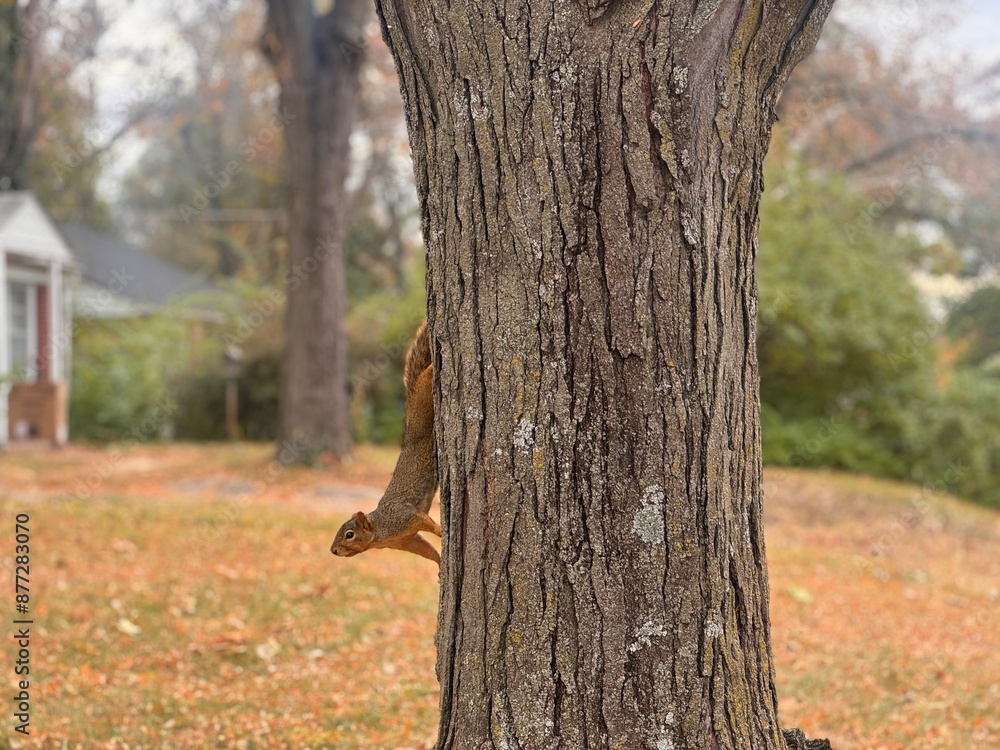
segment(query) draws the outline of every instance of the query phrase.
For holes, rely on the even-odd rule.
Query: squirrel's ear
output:
[[[365,514],[359,511],[352,515],[358,529],[370,532],[372,529],[371,523]]]

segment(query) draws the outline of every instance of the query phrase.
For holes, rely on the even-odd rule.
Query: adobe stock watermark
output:
[[[898,31],[906,26],[914,17],[918,12],[925,12],[933,8],[934,4],[931,0],[896,0],[891,5],[891,15],[885,21],[886,30]]]
[[[262,493],[275,483],[287,467],[295,463],[310,452],[310,443],[303,439],[285,439],[281,443],[274,459],[270,460],[263,468],[248,477],[249,489],[234,498],[227,498],[222,504],[222,511],[206,526],[198,531],[198,539],[205,544],[218,540],[226,526],[239,518],[249,505],[253,495]]]
[[[989,607],[977,607],[959,621],[949,623],[949,633],[952,637],[931,651],[923,665],[924,669],[918,680],[909,684],[908,689],[902,698],[912,700],[921,692],[940,682],[942,672],[952,667],[955,660],[967,660],[987,651],[981,644],[988,634],[996,632],[996,612]],[[968,637],[955,638],[953,627],[964,625],[970,633]]]
[[[379,352],[375,355],[366,359],[356,370],[350,379],[352,392],[357,393],[362,392],[364,388],[379,379],[383,374],[395,362],[401,362],[411,343],[416,330],[424,318],[420,316],[413,321],[412,326],[407,326],[408,330],[389,343],[383,343],[379,345]]]
[[[122,293],[137,277],[129,273],[126,266],[112,271],[110,279],[106,287],[92,297],[86,299],[81,303],[77,303],[71,324],[67,326],[61,326],[59,332],[47,337],[44,348],[39,350],[37,356],[31,364],[21,363],[5,377],[0,379],[9,382],[19,382],[30,381],[38,377],[40,373],[47,370],[56,359],[58,353],[65,353],[70,349],[73,339],[81,331],[80,317],[99,317],[110,308],[116,296]]]
[[[336,48],[343,59],[347,62],[354,62],[365,50],[363,29],[358,29],[352,34],[342,31],[336,38]],[[207,7],[213,10],[219,21],[230,23],[237,14],[247,6],[246,0],[208,0]],[[331,10],[323,11],[328,14],[334,12]],[[332,4],[336,9],[336,1]]]
[[[34,15],[30,16],[22,11],[19,17],[17,26],[11,30],[10,47],[15,53],[19,53],[22,46],[28,44],[33,41],[48,28],[54,27],[54,17],[49,6],[38,3]]]
[[[228,21],[234,13],[244,6],[243,0],[209,0],[207,7],[214,11],[220,21]]]
[[[159,436],[163,428],[177,410],[178,404],[163,396],[156,404],[152,412],[137,425],[121,434],[118,442],[103,460],[92,465],[89,474],[78,481],[71,499],[82,500],[90,499],[115,472],[119,463],[128,455],[141,445]]]
[[[797,288],[780,288],[773,301],[768,304],[766,308],[758,311],[758,318],[760,322],[761,328],[765,328],[776,323],[780,315],[791,308],[798,302],[800,302],[803,295]]]
[[[107,147],[102,144],[102,138],[114,132],[114,127],[110,120],[104,119],[84,132],[80,141],[76,146],[65,146],[61,151],[60,157],[50,164],[58,184],[62,184],[68,177],[70,173]]]
[[[287,299],[287,292],[283,289],[275,289],[254,301],[252,310],[240,316],[237,320],[236,331],[228,331],[223,334],[223,339],[226,345],[240,346],[247,340],[284,305]],[[302,283],[335,253],[342,252],[341,245],[325,237],[319,239],[311,254],[301,261],[294,264],[285,275],[285,281],[288,292],[295,292]]]
[[[920,327],[906,339],[902,348],[898,351],[889,352],[884,354],[893,372],[898,372],[923,350],[934,342],[935,338],[942,328],[942,322],[929,317],[924,325]]]
[[[194,190],[190,204],[184,203],[177,207],[181,217],[187,225],[203,211],[211,206],[211,201],[218,197],[226,187],[230,185],[234,177],[242,172],[245,164],[251,164],[265,151],[269,149],[289,123],[297,117],[286,110],[275,107],[272,111],[272,117],[269,123],[261,128],[257,133],[241,142],[238,149],[243,161],[233,159],[226,163],[223,168],[217,170],[207,169],[208,180]]]
[[[902,171],[902,175],[889,187],[877,193],[867,207],[860,211],[857,219],[842,226],[843,233],[848,242],[853,245],[861,235],[869,231],[877,219],[886,213],[897,201],[911,190],[919,180],[926,168],[935,165],[946,151],[953,145],[957,137],[950,125],[938,130],[932,144],[908,160]]]
[[[844,421],[840,418],[822,418],[819,427],[813,436],[804,441],[790,457],[790,463],[794,466],[809,466],[810,459],[814,457],[844,429]]]
[[[161,87],[164,78],[154,73],[147,73],[130,84],[128,94],[116,102],[114,109],[115,120],[110,117],[102,117],[96,124],[84,131],[80,142],[75,146],[66,146],[62,151],[61,157],[52,163],[52,169],[58,181],[64,181],[68,174],[106,148],[105,137],[111,136],[112,140],[126,129],[142,120],[154,109],[150,103],[162,94]]]
[[[935,506],[931,499],[934,494],[944,493],[958,484],[959,480],[968,472],[968,467],[958,462],[951,462],[943,477],[935,481],[924,484],[919,491],[911,498],[908,510],[900,517],[894,518],[887,529],[870,545],[868,557],[855,556],[855,568],[861,573],[871,573],[881,580],[888,579],[888,574],[876,561],[887,556],[904,541],[904,536],[925,521],[933,512]]]
[[[823,84],[819,85],[813,84],[807,89],[805,98],[803,102],[784,116],[780,122],[789,136],[792,137],[813,120],[822,107],[836,95],[836,88],[831,84]]]

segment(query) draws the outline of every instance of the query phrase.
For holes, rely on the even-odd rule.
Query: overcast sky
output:
[[[991,53],[996,57],[1000,51],[1000,2],[996,0],[968,0],[968,14],[967,19],[954,33],[956,41],[966,44],[985,53]]]
[[[881,3],[870,0],[838,0],[834,7],[834,15],[858,29],[873,36],[879,42],[891,47],[894,40],[906,36],[906,31],[921,30],[924,34],[926,45],[908,48],[911,53],[931,60],[942,57],[952,59],[957,56],[968,55],[979,61],[994,61],[1000,58],[1000,0],[897,0]],[[940,22],[942,15],[951,16],[951,21]]]

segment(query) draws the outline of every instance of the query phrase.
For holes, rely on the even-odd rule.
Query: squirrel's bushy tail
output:
[[[427,322],[425,320],[419,328],[407,355],[404,374],[404,384],[408,393],[412,390],[416,383],[419,375],[431,364],[431,352]]]

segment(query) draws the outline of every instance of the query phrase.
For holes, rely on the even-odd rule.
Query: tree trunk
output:
[[[43,23],[40,0],[29,0],[26,4],[5,1],[0,9],[0,190],[28,188],[27,168],[29,152],[37,131],[37,102],[38,65]]]
[[[276,117],[284,131],[289,172],[287,201],[289,264],[284,350],[282,360],[279,430],[279,460],[309,462],[324,450],[343,456],[351,451],[348,405],[347,349],[343,323],[346,306],[345,272],[342,245],[346,221],[345,182],[349,166],[349,140],[356,114],[367,0],[338,0],[327,14],[315,17],[310,0],[268,0],[268,23],[262,43],[281,85],[280,110]]]
[[[754,260],[763,164],[777,96],[792,67],[813,45],[832,1],[698,2],[583,0],[530,4],[380,0],[376,5],[401,77],[428,254],[429,317],[435,344],[436,422],[444,536],[437,662],[442,691],[439,749],[574,748],[677,750],[786,748],[778,723],[771,653],[762,515]]]

